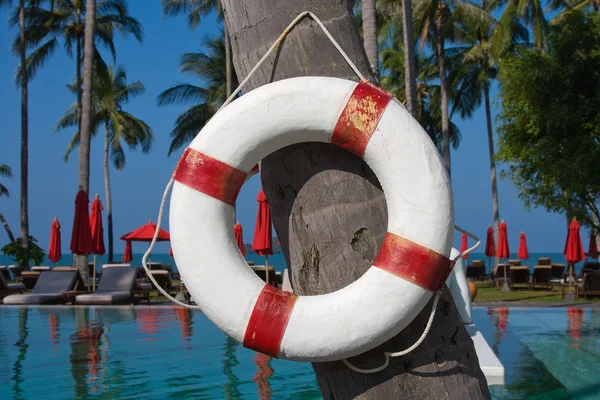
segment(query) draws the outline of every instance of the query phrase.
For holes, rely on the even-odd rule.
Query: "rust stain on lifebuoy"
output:
[[[391,99],[392,95],[369,82],[363,79],[355,88],[344,108],[335,126],[331,142],[361,157],[364,155],[365,150],[370,138],[374,132],[381,117]]]

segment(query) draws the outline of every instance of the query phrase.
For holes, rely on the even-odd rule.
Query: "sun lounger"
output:
[[[35,266],[31,268],[32,273],[33,272],[37,272],[50,271],[50,267],[48,266]]]
[[[161,288],[165,290],[167,293],[176,292],[179,290],[179,285],[173,284],[171,275],[169,271],[163,270],[156,270],[151,272],[153,277]]]
[[[128,263],[111,263],[109,264],[103,264],[101,268],[103,269],[107,268],[116,267],[129,267],[132,265]]]
[[[551,267],[551,282],[554,283],[563,283],[565,277],[567,273],[565,270],[565,264],[552,264]],[[543,265],[541,266],[547,267],[547,265]]]
[[[517,286],[522,287],[529,288],[530,284],[529,278],[530,276],[529,267],[525,266],[510,266],[510,279],[509,286],[512,288],[516,288]]]
[[[519,259],[512,259],[514,260],[509,260],[509,265],[512,266],[520,266],[522,265],[522,261]]]
[[[552,290],[552,271],[553,267],[546,265],[535,265],[534,268],[531,285],[535,290],[535,288],[544,287]]]
[[[583,264],[582,268],[581,273],[582,278],[585,272],[600,272],[600,262],[592,262],[587,261]]]
[[[11,279],[10,273],[6,266],[0,266],[0,273],[5,277],[3,278],[7,281],[10,281]]]
[[[466,271],[466,275],[467,279],[484,280],[486,275],[485,262],[481,260],[473,260],[471,264],[467,266]]]
[[[70,295],[75,294],[77,289],[85,287],[80,275],[77,271],[45,271],[41,273],[35,286],[30,294],[20,294],[7,296],[4,300],[4,304],[59,304],[65,302]]]
[[[22,282],[27,290],[33,290],[40,276],[40,272],[36,271],[22,271],[18,279]]]
[[[538,265],[552,265],[551,258],[547,257],[541,257],[543,258],[538,258]]]
[[[600,272],[586,272],[583,276],[583,281],[577,289],[576,293],[577,297],[582,296],[586,299],[590,295],[600,296]]]
[[[134,289],[138,272],[137,268],[125,267],[117,268],[117,266],[104,270],[96,291],[95,293],[83,294],[76,296],[75,300],[75,304],[99,305],[124,304],[133,303],[133,296],[132,292]]]
[[[0,299],[8,295],[19,293],[21,293],[26,289],[22,283],[8,283],[3,273],[0,273]]]

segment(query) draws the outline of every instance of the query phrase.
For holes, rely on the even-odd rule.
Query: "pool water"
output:
[[[273,359],[246,349],[222,333],[201,313],[174,307],[137,307],[133,308],[79,307],[0,307],[0,399],[114,399],[321,399],[311,365]],[[600,399],[600,309],[492,309],[474,308],[475,322],[506,368],[506,385],[490,387],[494,399]]]

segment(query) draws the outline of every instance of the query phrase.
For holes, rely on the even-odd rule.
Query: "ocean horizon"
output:
[[[528,266],[532,270],[533,266],[537,264],[538,258],[545,257],[550,257],[553,263],[559,263],[566,264],[565,257],[562,253],[530,253],[530,258],[522,263]],[[151,255],[151,261],[172,265],[174,271],[177,271],[177,266],[174,259],[167,253],[157,253]],[[278,271],[282,272],[287,266],[285,258],[282,254],[275,254],[269,257],[269,265],[274,267]],[[73,263],[73,254],[64,254],[60,261],[54,264],[46,258],[41,265],[50,266],[71,266]],[[484,254],[480,253],[475,253],[470,255],[466,261],[466,265],[470,264],[472,260],[484,260],[486,264],[486,270],[490,271],[490,262]],[[246,259],[249,261],[254,261],[256,265],[265,265],[265,257],[252,253],[248,253]],[[10,257],[0,254],[0,265],[6,266],[16,264],[16,262]],[[141,266],[143,253],[135,253],[130,264],[134,266]],[[108,263],[108,258],[105,254],[104,256],[96,256],[97,269],[100,271],[101,265]],[[114,262],[121,262],[123,253],[115,253],[114,258]],[[575,265],[575,272],[578,273],[581,269],[584,262],[580,262]],[[93,262],[95,257],[90,256],[88,261]],[[510,259],[517,259],[516,255]]]

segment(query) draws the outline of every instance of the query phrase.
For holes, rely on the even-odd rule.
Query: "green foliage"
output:
[[[599,162],[600,158],[600,66],[600,15],[596,13],[570,12],[558,23],[549,27],[547,36],[549,48],[547,53],[534,49],[523,49],[502,62],[501,81],[502,112],[498,119],[499,123],[500,149],[498,158],[509,166],[506,174],[514,181],[520,191],[519,195],[527,207],[540,206],[554,212],[566,212],[577,217],[587,226],[594,226],[593,217],[600,218],[598,207],[600,196]]]
[[[12,177],[12,171],[10,167],[10,166],[4,164],[0,164],[0,176],[5,177]],[[4,195],[8,197],[9,196],[9,192],[7,188],[3,185],[0,182],[0,197]]]
[[[7,256],[13,257],[19,265],[23,265],[26,259],[28,259],[36,265],[40,265],[43,261],[45,256],[45,251],[37,244],[37,240],[32,236],[29,236],[28,248],[25,248],[22,244],[21,238],[17,238],[15,241],[5,245],[0,251]]]
[[[145,92],[145,87],[142,82],[136,81],[128,84],[125,70],[120,67],[110,67],[106,70],[102,70],[98,65],[93,76],[92,89],[92,106],[91,129],[93,137],[103,128],[108,131],[111,158],[116,169],[124,168],[126,160],[124,149],[124,144],[132,150],[140,147],[143,153],[149,152],[152,145],[153,137],[151,128],[142,120],[123,110],[123,105],[131,99],[141,95]],[[59,120],[55,131],[78,126],[77,113],[77,104],[73,104],[67,111],[64,117]],[[79,132],[76,132],[71,141],[64,157],[65,162],[71,153],[79,144]],[[70,90],[75,93],[77,86],[69,86]]]
[[[201,87],[186,83],[179,83],[164,91],[158,96],[158,106],[174,104],[195,104],[190,108],[183,112],[177,119],[170,135],[172,139],[168,154],[188,144],[217,111],[226,99],[226,69],[225,48],[223,35],[215,37],[206,37],[203,43],[204,47],[208,49],[208,52],[186,53],[182,55],[180,63],[180,71],[194,76],[207,83],[205,87]],[[238,81],[233,75],[232,87],[238,87]]]

